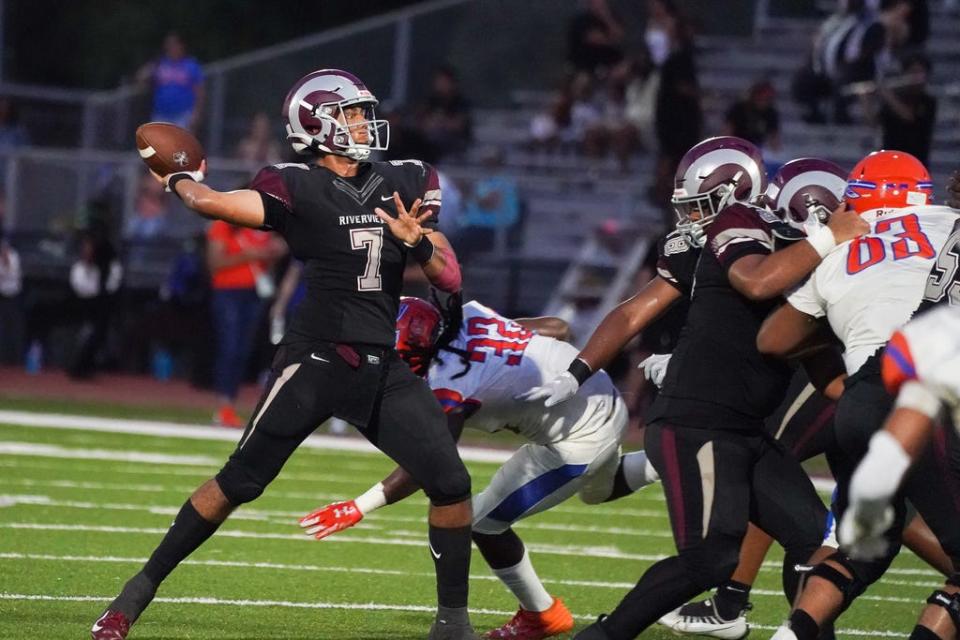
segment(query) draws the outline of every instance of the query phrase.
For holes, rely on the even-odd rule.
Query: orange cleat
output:
[[[244,423],[231,405],[222,405],[214,415],[214,423],[217,425],[232,428],[244,428]]]
[[[513,618],[502,626],[487,633],[484,637],[493,640],[538,640],[567,632],[573,629],[574,621],[570,612],[559,598],[554,598],[553,604],[546,610],[542,612],[531,612],[520,608]]]

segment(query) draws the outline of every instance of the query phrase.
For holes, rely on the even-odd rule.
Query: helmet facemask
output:
[[[681,188],[675,189],[671,202],[678,219],[676,229],[683,232],[699,246],[703,246],[705,239],[705,227],[713,221],[719,213],[731,203],[736,201],[735,194],[743,172],[739,171],[731,180],[723,182],[705,192],[692,195],[686,195],[686,190]]]
[[[375,115],[376,101],[367,98],[312,104],[304,100],[299,101],[299,106],[309,111],[314,123],[304,123],[306,133],[295,132],[291,126],[287,125],[287,138],[298,153],[307,153],[311,150],[343,156],[359,161],[366,160],[372,151],[386,150],[389,145],[389,122],[384,119],[377,119]],[[361,122],[348,123],[346,109],[360,105],[364,111],[364,118]],[[366,142],[357,142],[356,135],[361,132],[366,132]]]

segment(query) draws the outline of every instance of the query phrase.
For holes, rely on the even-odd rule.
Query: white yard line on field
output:
[[[152,505],[148,504],[59,500],[44,496],[25,494],[0,494],[0,506],[10,507],[17,504],[90,510],[108,510],[137,511],[167,516],[177,514],[183,505]],[[644,529],[624,527],[606,527],[578,525],[563,523],[548,523],[524,520],[515,525],[519,530],[552,531],[575,533],[620,535],[634,537],[646,537],[673,538],[669,530]],[[295,523],[305,512],[262,510],[242,507],[231,515],[231,519],[264,521],[282,525]],[[380,529],[375,523],[385,523],[424,524],[424,517],[404,516],[395,516],[380,512],[365,517],[361,527]]]
[[[569,556],[634,560],[647,562],[662,560],[665,556],[658,554],[640,554],[628,553],[611,546],[587,546],[540,544],[533,543],[526,546],[536,553]],[[28,522],[0,522],[0,529],[51,531],[84,531],[117,534],[135,534],[156,535],[165,534],[168,528],[73,524],[47,524]],[[331,536],[324,542],[341,543],[356,543],[380,545],[413,546],[424,546],[425,536],[418,539],[374,537],[364,537],[353,535]],[[285,534],[227,529],[217,531],[217,537],[280,540],[317,543],[313,539],[302,534]]]
[[[151,452],[101,449],[67,448],[55,445],[29,443],[21,442],[0,441],[0,455],[27,456],[69,459],[92,460],[101,460],[172,465],[222,465],[222,461],[210,456],[198,455],[163,454]]]
[[[242,434],[239,430],[227,430],[221,427],[141,420],[136,420],[0,410],[0,423],[31,427],[145,435],[219,441],[237,442]],[[301,447],[331,451],[344,451],[383,455],[365,439],[312,435],[302,443]],[[513,451],[464,446],[460,448],[462,458],[467,461],[501,463],[508,459]]]
[[[231,568],[313,572],[344,573],[355,573],[390,576],[394,575],[423,577],[433,579],[436,575],[432,572],[404,571],[355,566],[317,565],[299,563],[295,564],[287,563],[187,559],[180,564],[186,565]],[[147,561],[147,557],[85,556],[21,553],[14,552],[0,552],[0,560],[19,560],[91,563],[118,563],[139,565]],[[609,589],[630,589],[635,586],[635,582],[619,582],[588,580],[575,580],[544,577],[540,577],[545,583],[572,586]],[[901,602],[916,603],[922,601],[914,598],[900,598],[867,594],[859,599],[887,602]],[[937,586],[932,582],[889,581],[885,578],[883,584],[931,589]],[[780,598],[784,597],[782,593],[775,590],[753,589],[750,594]],[[471,580],[491,581],[498,582],[499,578],[488,574],[470,575]]]
[[[32,427],[120,433],[237,442],[241,434],[237,431],[227,431],[220,427],[140,420],[75,416],[70,415],[0,410],[0,423]],[[378,454],[378,450],[364,439],[311,435],[301,446],[313,449]],[[461,457],[466,461],[475,462],[504,463],[514,451],[468,446],[460,446]],[[831,480],[815,479],[814,483],[818,490],[826,492],[832,491],[834,484]]]
[[[376,611],[399,611],[433,613],[437,608],[427,605],[401,605],[374,603],[299,602],[278,600],[222,599],[205,597],[201,598],[181,597],[156,597],[153,603],[253,607],[279,607],[309,609],[322,609]],[[74,602],[109,602],[114,596],[53,596],[37,594],[0,593],[0,600]],[[895,632],[858,629],[837,629],[836,634],[844,636],[898,638],[906,638],[907,634]],[[471,613],[479,615],[511,616],[516,612],[490,609],[471,609]],[[596,619],[595,615],[574,614],[574,618],[583,621],[592,621]],[[775,630],[775,626],[751,624],[751,628],[762,630]]]
[[[655,562],[666,558],[664,554],[642,554],[626,552],[614,546],[562,545],[543,543],[527,543],[527,549],[538,554],[639,561],[644,562]],[[51,531],[84,531],[114,534],[132,534],[157,535],[166,533],[167,528],[149,527],[132,527],[99,525],[22,522],[0,523],[0,529]],[[396,533],[411,537],[384,537],[362,536],[352,534],[328,537],[322,543],[355,543],[394,546],[423,546],[423,533],[405,531]],[[227,538],[280,540],[317,543],[314,539],[299,533],[288,534],[227,529],[217,531],[216,536]],[[930,570],[890,568],[887,575],[915,575],[939,579],[940,575]],[[780,564],[776,562],[765,562],[762,568],[766,571],[780,571]],[[931,581],[931,587],[938,583]]]

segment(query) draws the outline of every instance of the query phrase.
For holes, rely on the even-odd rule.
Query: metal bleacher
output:
[[[439,166],[451,178],[466,186],[492,170],[482,163],[483,147],[496,146],[503,150],[504,168],[518,183],[524,203],[524,222],[509,243],[500,237],[492,249],[473,257],[465,266],[467,292],[508,313],[539,313],[592,293],[603,307],[628,292],[636,260],[629,249],[611,257],[597,243],[597,229],[605,223],[623,237],[648,241],[659,229],[662,213],[646,199],[653,163],[652,151],[635,156],[625,174],[614,159],[587,159],[571,151],[550,153],[529,150],[527,143],[530,119],[548,105],[552,80],[561,74],[566,18],[579,6],[575,0],[530,0],[526,3],[460,0],[434,0],[352,25],[207,65],[210,101],[207,126],[212,166],[221,169],[209,178],[212,184],[229,189],[256,168],[225,159],[231,143],[257,109],[272,109],[289,82],[317,60],[337,62],[345,49],[365,51],[376,40],[376,52],[355,58],[358,73],[378,89],[380,97],[410,103],[416,87],[422,88],[435,60],[444,58],[462,67],[466,94],[480,94],[485,81],[507,83],[503,76],[513,70],[508,92],[497,92],[498,100],[479,100],[473,113],[475,146],[463,157]],[[111,92],[77,96],[56,96],[74,116],[82,112],[82,140],[50,143],[74,148],[26,149],[0,155],[5,167],[6,222],[12,232],[30,240],[22,249],[27,269],[49,278],[65,270],[67,257],[45,237],[71,223],[109,176],[111,201],[121,217],[129,216],[142,168],[130,145],[144,96],[130,86]],[[806,125],[789,99],[790,78],[805,54],[821,17],[782,17],[758,14],[752,35],[702,35],[698,40],[698,62],[707,118],[706,134],[719,134],[723,112],[756,78],[767,75],[778,89],[785,157],[824,156],[848,167],[878,144],[878,132],[867,126]],[[940,100],[931,170],[939,185],[960,161],[960,15],[943,13],[939,2],[931,2],[931,37],[927,47],[934,63],[933,83]],[[510,8],[512,28],[524,34],[524,41],[512,45],[539,55],[504,61],[497,47],[469,48],[463,42],[476,42],[476,20],[489,20],[489,4]],[[174,203],[171,222],[181,233],[165,246],[148,247],[149,264],[128,267],[131,282],[153,287],[168,253],[202,223]],[[620,290],[595,292],[594,284],[580,287],[568,268],[603,274]],[[417,37],[440,22],[445,26],[443,43]],[[643,13],[632,4],[623,3],[621,10]],[[511,32],[502,34],[503,43],[513,43]],[[498,65],[505,65],[503,74],[489,74]],[[259,91],[248,91],[253,78]],[[549,8],[554,19],[544,23]]]

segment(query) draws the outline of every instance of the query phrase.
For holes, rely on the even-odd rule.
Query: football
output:
[[[141,125],[136,131],[136,146],[141,157],[150,169],[161,176],[180,171],[197,171],[206,155],[203,148],[197,139],[188,131],[173,124],[161,122],[152,122]]]

